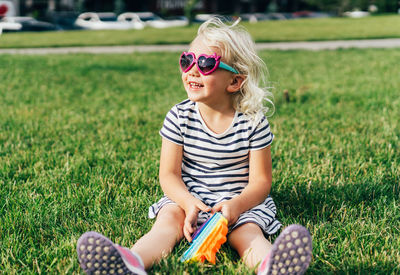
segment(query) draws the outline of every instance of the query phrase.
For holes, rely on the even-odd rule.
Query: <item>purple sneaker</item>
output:
[[[79,239],[77,243],[77,252],[81,268],[88,274],[134,274],[143,275],[147,274],[144,268],[144,265],[140,257],[135,253],[126,248],[113,243],[113,242],[99,233],[90,231],[83,234]]]
[[[310,263],[312,256],[312,239],[310,233],[305,227],[298,225],[290,225],[284,229],[275,241],[269,254],[260,265],[258,272],[259,275],[304,274]]]

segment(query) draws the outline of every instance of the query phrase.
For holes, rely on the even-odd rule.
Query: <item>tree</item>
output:
[[[184,7],[184,13],[186,17],[187,17],[189,21],[189,24],[190,26],[193,22],[194,16],[194,12],[193,12],[195,7],[199,1],[200,0],[187,0]]]
[[[354,0],[305,0],[306,3],[316,8],[321,11],[328,12],[333,12],[340,15],[342,13],[347,10],[351,9],[351,3],[349,2],[354,2]]]
[[[125,4],[124,0],[115,0],[114,3],[114,11],[116,14],[120,14],[125,11]]]
[[[377,6],[379,12],[396,12],[398,5],[397,0],[304,0],[304,2],[316,8],[321,11],[328,12],[334,12],[339,15],[346,11],[357,9],[367,11],[369,6],[373,4]]]

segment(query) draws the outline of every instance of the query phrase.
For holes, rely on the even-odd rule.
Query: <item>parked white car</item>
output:
[[[87,12],[79,15],[74,24],[78,27],[85,29],[94,30],[116,30],[139,29],[143,29],[145,25],[137,16],[135,17],[133,16],[128,18],[127,16],[123,17],[118,17],[118,19],[114,13],[101,13]]]
[[[360,18],[369,16],[370,14],[369,12],[361,11],[346,11],[348,12],[344,12],[343,15],[347,17],[354,18]]]
[[[188,25],[188,19],[185,17],[181,17],[174,19],[164,19],[155,14],[151,12],[136,12],[134,13],[127,13],[130,14],[135,14],[139,17],[141,21],[145,23],[146,25],[147,26],[155,28],[162,28],[177,27],[184,26]]]
[[[1,29],[6,32],[7,31],[18,31],[22,30],[22,24],[14,20],[15,17],[2,17],[4,18],[0,19],[0,29]]]
[[[196,14],[194,18],[194,21],[200,23],[202,23],[216,16],[220,16],[217,14]]]
[[[135,25],[135,28],[138,29],[143,29],[146,25],[139,17],[137,14],[128,12],[126,13],[121,14],[117,17],[117,21],[120,22],[124,22],[129,23]]]

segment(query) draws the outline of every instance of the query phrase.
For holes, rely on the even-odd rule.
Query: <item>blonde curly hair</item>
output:
[[[197,37],[203,38],[208,47],[215,47],[219,49],[225,61],[224,62],[229,64],[245,77],[240,90],[233,95],[233,103],[236,110],[246,115],[255,122],[259,121],[263,115],[272,115],[274,111],[274,105],[272,99],[272,93],[268,91],[268,88],[263,88],[259,85],[265,85],[266,81],[267,69],[266,65],[262,59],[257,55],[255,48],[255,43],[246,29],[238,24],[240,19],[232,24],[225,23],[220,17],[213,17],[205,22],[199,27]]]

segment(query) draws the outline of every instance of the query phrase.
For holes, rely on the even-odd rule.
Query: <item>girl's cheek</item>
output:
[[[186,79],[183,75],[182,78],[182,83],[186,88]]]

